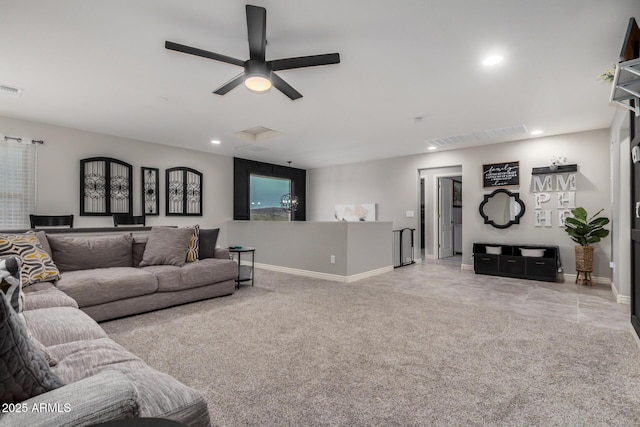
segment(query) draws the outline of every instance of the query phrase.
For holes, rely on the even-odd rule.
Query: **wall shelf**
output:
[[[640,102],[638,102],[640,98],[640,58],[637,58],[617,64],[614,77],[613,85],[610,97],[610,101],[630,110],[634,112],[636,116],[640,116]],[[634,103],[628,102],[635,99]]]
[[[553,170],[549,167],[538,167],[532,169],[532,175],[554,174],[558,173],[562,173],[577,172],[578,168],[578,164],[572,164],[568,165],[558,165],[557,169]]]

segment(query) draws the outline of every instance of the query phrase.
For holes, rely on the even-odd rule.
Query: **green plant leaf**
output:
[[[587,221],[588,215],[586,210],[580,206],[571,211],[573,217],[567,217],[565,220],[565,230],[572,240],[582,246],[588,246],[591,244],[599,242],[603,238],[609,236],[609,231],[602,228],[610,222],[607,217],[597,217],[604,210],[602,209],[592,216]]]
[[[608,218],[600,217],[601,218],[596,218],[596,219],[589,222],[589,225],[594,227],[599,226],[597,227],[601,227],[609,223],[610,222]]]
[[[586,222],[587,214],[586,210],[581,207],[580,207],[573,209],[571,212],[573,216],[577,219],[583,221],[581,222]]]

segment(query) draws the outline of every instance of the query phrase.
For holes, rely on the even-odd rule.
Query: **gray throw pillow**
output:
[[[25,327],[17,320],[17,315],[9,305],[5,298],[0,298],[0,350],[0,400],[0,404],[17,403],[55,389],[64,385],[56,375],[50,370],[49,365],[42,353],[28,336]]]
[[[184,266],[190,241],[194,231],[190,228],[152,227],[144,252],[142,261],[140,262],[140,266],[161,265],[165,265]]]
[[[213,229],[199,229],[199,259],[214,258],[215,249],[219,232],[219,228]]]

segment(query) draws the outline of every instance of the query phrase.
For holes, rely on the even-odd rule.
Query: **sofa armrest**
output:
[[[230,259],[230,255],[229,251],[225,248],[215,248],[214,253],[214,258],[219,259]]]
[[[138,403],[138,392],[132,382],[122,373],[115,371],[106,371],[34,397],[15,405],[15,410],[0,415],[0,426],[24,427],[67,426],[87,426],[112,420],[137,417],[139,408]]]

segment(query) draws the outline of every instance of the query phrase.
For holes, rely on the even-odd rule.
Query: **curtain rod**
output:
[[[10,140],[14,140],[20,143],[22,142],[22,138],[18,137],[4,136],[4,140],[6,141]],[[44,141],[42,140],[31,140],[31,143],[34,144],[44,144]]]

